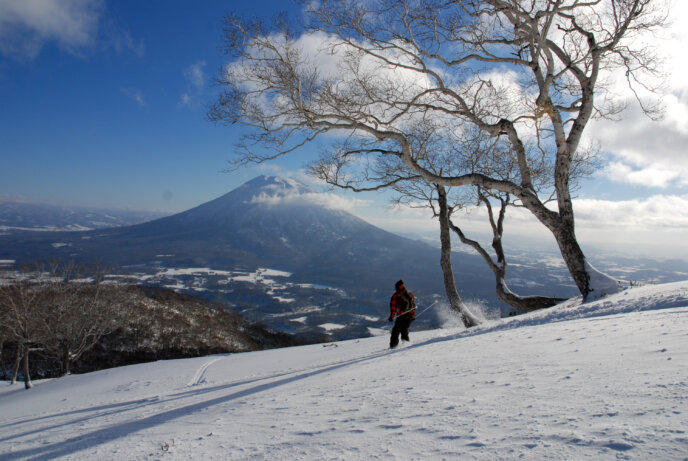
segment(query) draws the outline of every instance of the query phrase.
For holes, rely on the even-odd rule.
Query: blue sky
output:
[[[0,193],[60,203],[112,206],[168,211],[180,211],[225,193],[259,173],[249,171],[231,175],[222,172],[230,158],[236,130],[212,124],[205,119],[205,106],[216,92],[213,81],[223,61],[219,48],[222,44],[222,22],[224,15],[235,9],[246,14],[262,14],[288,2],[250,1],[134,1],[90,2],[93,8],[81,26],[91,34],[78,43],[67,42],[55,33],[42,37],[38,48],[5,51],[0,57],[0,152],[3,166],[0,175]],[[15,41],[33,41],[42,32],[15,22]],[[89,2],[79,2],[85,9]]]
[[[298,16],[301,11],[286,0],[219,1],[105,0],[0,0],[0,197],[19,197],[43,202],[179,212],[219,196],[260,173],[295,174],[316,148],[308,148],[289,158],[259,168],[224,173],[240,128],[215,125],[205,119],[205,107],[218,91],[212,82],[226,58],[221,54],[223,17],[231,11],[268,18],[283,8]],[[584,245],[615,246],[632,252],[641,247],[660,254],[688,257],[688,246],[684,237],[688,219],[688,86],[685,80],[686,64],[679,57],[688,42],[688,2],[676,2],[676,22],[661,46],[669,58],[666,97],[667,115],[662,122],[652,123],[631,106],[622,123],[601,122],[588,130],[604,145],[605,168],[583,185],[576,203],[579,236]],[[437,223],[416,211],[390,211],[379,194],[341,196],[339,203],[376,224],[391,230],[435,234]],[[515,235],[548,235],[532,218],[517,211],[510,216]],[[479,231],[480,213],[473,213],[465,222]]]

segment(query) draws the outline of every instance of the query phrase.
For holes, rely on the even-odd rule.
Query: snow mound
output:
[[[590,276],[590,280],[589,282],[591,290],[586,299],[586,301],[592,301],[600,299],[606,296],[618,293],[622,290],[622,286],[619,281],[598,270],[588,262],[586,260],[586,268],[587,272]]]

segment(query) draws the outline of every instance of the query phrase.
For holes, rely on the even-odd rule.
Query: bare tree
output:
[[[10,375],[11,384],[15,383],[18,375],[21,358],[21,349],[17,344],[12,342],[14,338],[13,330],[10,326],[14,324],[14,319],[12,313],[11,305],[7,297],[9,294],[8,286],[15,280],[15,273],[8,271],[3,271],[0,275],[0,358],[4,353],[4,346],[7,344],[14,347],[15,354],[13,367]],[[4,361],[0,361],[0,363],[4,365]],[[3,373],[6,371],[3,368]]]
[[[663,25],[667,14],[660,0],[384,0],[365,2],[354,0],[324,0],[304,3],[309,15],[307,26],[295,32],[285,20],[278,21],[276,29],[230,17],[226,19],[227,52],[235,58],[219,78],[225,90],[209,113],[210,120],[245,124],[253,129],[240,141],[235,166],[278,158],[335,130],[347,136],[345,149],[336,149],[322,156],[317,170],[328,183],[360,190],[376,190],[402,180],[376,177],[374,165],[382,158],[392,158],[429,183],[445,186],[479,186],[484,190],[509,194],[552,232],[572,277],[584,298],[600,288],[592,284],[603,277],[588,263],[576,237],[570,178],[575,160],[585,148],[581,145],[584,129],[594,116],[614,116],[621,109],[605,97],[603,77],[611,71],[622,71],[633,89],[656,71],[656,63],[648,48],[633,40]],[[518,169],[513,181],[470,171],[451,176],[438,171],[414,135],[418,122],[430,125],[437,136],[454,136],[474,127],[505,144]],[[551,190],[538,192],[534,183],[539,167],[550,177]],[[551,197],[556,205],[554,210],[546,206]],[[643,109],[651,115],[654,108],[644,104]]]
[[[120,288],[116,286],[103,286],[101,272],[98,268],[86,268],[70,262],[54,264],[51,268],[52,282],[45,290],[42,318],[46,332],[45,352],[59,359],[62,375],[71,373],[71,364],[98,343],[103,336],[115,330],[118,326],[117,315]]]
[[[23,373],[27,390],[31,386],[29,356],[31,351],[40,351],[45,355],[55,357],[60,363],[62,375],[70,373],[72,363],[93,347],[102,337],[118,327],[117,309],[121,291],[120,287],[102,285],[97,270],[79,266],[73,263],[52,262],[48,264],[37,263],[33,266],[23,267],[10,283],[0,287],[0,332],[4,331],[10,340],[16,344],[16,357],[13,378],[14,383],[19,369],[19,359],[23,357]]]
[[[6,342],[9,337],[9,330],[7,326],[10,320],[9,313],[9,307],[5,303],[0,301],[0,376],[5,379],[6,373],[4,358],[4,353]],[[3,273],[0,273],[0,289],[1,291],[7,278]]]
[[[12,382],[15,381],[19,366],[19,357],[23,357],[22,362],[25,388],[29,390],[32,386],[30,375],[29,358],[31,351],[40,350],[45,337],[45,331],[41,322],[42,294],[37,283],[26,278],[20,278],[12,284],[0,287],[0,303],[7,314],[5,326],[10,335],[10,339],[16,343],[17,352]]]
[[[420,178],[409,176],[408,178],[395,182],[392,187],[398,194],[392,202],[396,205],[402,205],[414,208],[431,208],[435,217],[439,218],[440,228],[440,265],[442,270],[444,287],[451,310],[455,313],[466,328],[478,325],[482,322],[470,312],[458,292],[452,264],[451,217],[451,208],[447,206],[446,193],[444,186],[433,187],[428,185]],[[384,175],[402,177],[401,170],[393,168]],[[433,193],[441,190],[445,192],[444,196]],[[439,205],[439,210],[435,205]]]
[[[395,182],[391,187],[398,193],[396,202],[408,206],[422,206],[431,208],[435,217],[439,218],[442,261],[446,291],[453,307],[458,296],[453,278],[450,232],[454,232],[463,244],[470,246],[482,257],[495,276],[497,293],[500,299],[520,310],[534,310],[552,306],[564,299],[544,296],[520,296],[509,289],[506,280],[507,263],[502,241],[507,206],[516,206],[509,193],[493,193],[478,186],[470,188],[450,188],[437,184],[428,184],[421,178],[415,177],[409,171],[407,180]],[[518,169],[517,163],[505,150],[505,146],[479,130],[473,129],[449,138],[450,144],[445,146],[426,135],[422,144],[426,150],[441,154],[425,154],[433,157],[433,173],[454,176],[466,172],[498,178],[502,181],[513,181]],[[453,218],[456,211],[476,203],[485,209],[492,233],[492,247],[495,258],[477,241],[468,238]],[[579,178],[590,175],[596,165],[595,156],[590,154],[576,159],[572,173],[572,184],[576,185]],[[538,191],[545,190],[551,185],[544,165],[546,160],[539,158],[540,166],[533,169],[533,188]],[[379,161],[375,173],[380,178],[400,177],[400,167]],[[532,165],[536,166],[537,156],[532,155]],[[496,217],[493,206],[497,206],[499,210]]]
[[[423,181],[397,182],[393,187],[398,193],[395,203],[406,206],[430,208],[440,224],[441,264],[445,280],[445,287],[452,309],[460,314],[465,326],[471,326],[480,323],[462,303],[454,280],[451,255],[452,247],[450,234],[453,232],[463,244],[471,247],[481,256],[495,276],[496,292],[501,300],[522,311],[530,311],[550,307],[564,300],[564,298],[544,296],[521,296],[509,289],[506,279],[507,269],[507,260],[502,241],[506,211],[511,202],[507,193],[492,197],[486,192],[477,187],[472,193],[452,194],[451,189],[441,185],[426,185]],[[492,233],[492,247],[494,256],[487,251],[479,241],[468,238],[454,218],[456,212],[477,201],[485,208]],[[499,207],[496,216],[494,206]]]

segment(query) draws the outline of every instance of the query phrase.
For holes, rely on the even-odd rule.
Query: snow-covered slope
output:
[[[688,282],[637,288],[582,306],[573,301],[548,311],[496,322],[472,330],[448,329],[412,333],[412,343],[393,351],[386,350],[387,336],[320,345],[136,365],[45,382],[26,392],[19,386],[4,386],[0,392],[0,459],[304,459],[595,459],[685,459],[688,448]]]

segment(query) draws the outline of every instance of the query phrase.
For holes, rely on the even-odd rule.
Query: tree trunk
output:
[[[585,301],[592,290],[585,256],[576,239],[572,204],[570,200],[559,199],[559,213],[547,209],[534,194],[521,194],[520,197],[524,205],[553,235],[558,245],[560,252],[573,280]],[[566,194],[567,190],[565,186],[558,186],[557,190],[558,194]]]
[[[63,349],[62,356],[62,363],[61,368],[62,376],[65,376],[70,374],[71,370],[71,365],[70,352],[68,347],[64,347]]]
[[[24,379],[25,389],[31,389],[32,385],[30,377],[29,364],[29,357],[30,349],[29,347],[25,347],[23,362],[23,367]]]
[[[573,223],[567,224],[563,219],[559,226],[552,231],[559,247],[562,257],[565,262],[574,282],[582,295],[584,301],[586,300],[593,289],[590,285],[590,275],[588,274],[585,256],[576,239]]]
[[[499,298],[511,306],[522,311],[528,312],[545,308],[551,307],[566,300],[566,298],[560,298],[541,296],[520,296],[510,291],[504,278],[496,274],[496,290]]]
[[[15,356],[15,360],[12,377],[11,380],[11,384],[15,384],[17,379],[19,369],[21,361],[23,347],[18,344],[16,344]]]
[[[443,274],[445,289],[452,310],[457,313],[466,328],[478,325],[480,322],[469,313],[459,295],[456,287],[451,258],[451,239],[449,221],[449,209],[447,204],[446,191],[443,186],[437,186],[439,197],[439,205],[440,211],[439,215],[440,227],[441,253],[441,266]]]

